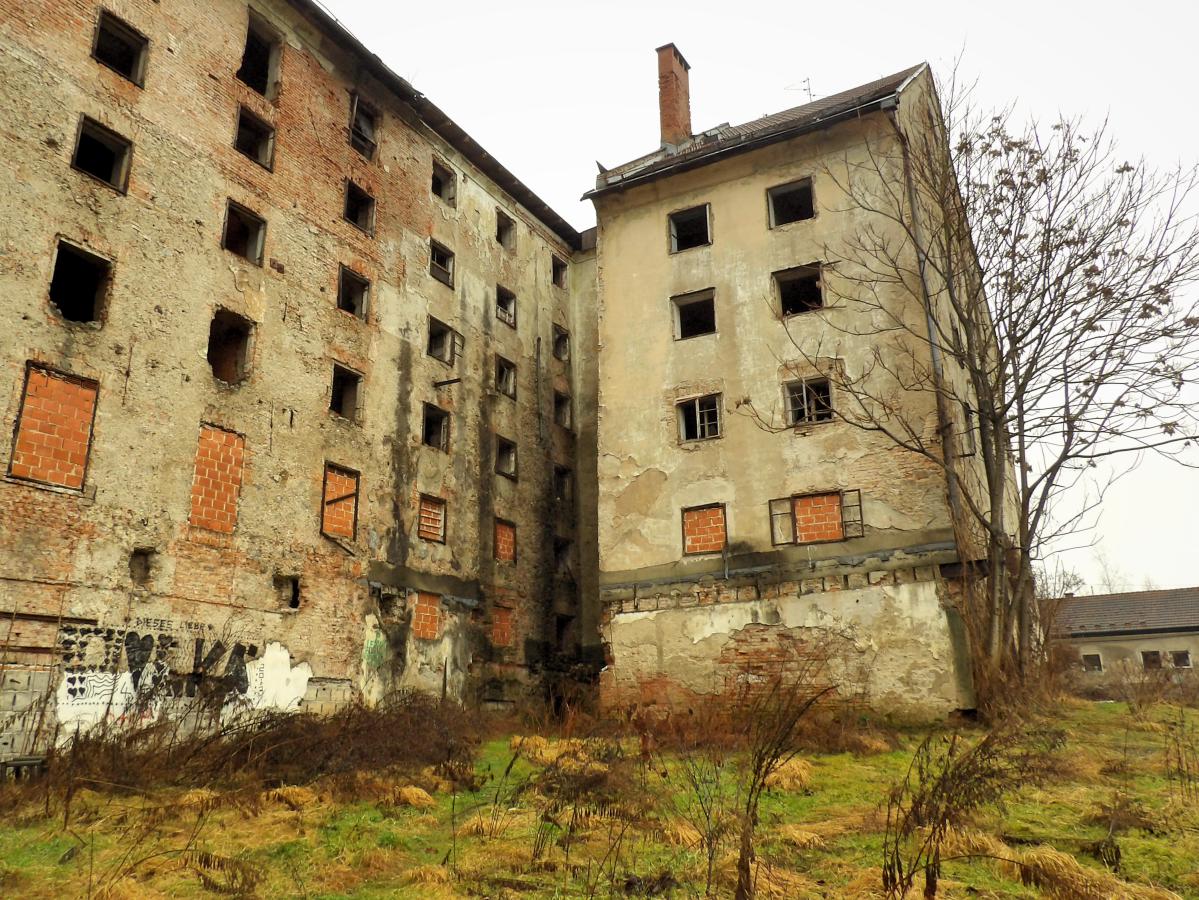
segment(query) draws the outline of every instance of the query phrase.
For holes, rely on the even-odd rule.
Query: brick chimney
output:
[[[657,48],[661,141],[663,145],[678,145],[691,137],[691,126],[689,96],[689,65],[672,42]]]

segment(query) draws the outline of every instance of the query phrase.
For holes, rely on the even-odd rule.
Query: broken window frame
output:
[[[149,38],[127,22],[108,10],[102,8],[99,13],[93,35],[91,50],[91,55],[94,60],[140,88],[144,86],[150,46]],[[98,52],[102,33],[106,30],[131,45],[135,45],[136,60],[130,73],[125,73],[100,56]]]
[[[570,334],[569,330],[556,324],[552,324],[552,352],[554,357],[560,361],[565,362],[570,362]]]
[[[418,538],[431,543],[446,544],[448,517],[448,502],[443,498],[421,493],[418,497],[416,528]],[[440,510],[440,529],[438,537],[430,537],[425,534],[422,525],[422,512],[427,504]]]
[[[352,536],[348,539],[356,541],[360,501],[361,481],[361,473],[350,468],[326,461],[324,466],[321,493],[321,504],[320,531],[321,535],[336,541],[346,539],[343,535],[331,534],[325,530],[327,508],[335,503],[344,502],[353,497],[353,520],[351,528]],[[354,492],[331,500],[326,499],[328,487],[328,478],[331,470],[344,476],[351,477],[354,483]]]
[[[495,307],[497,319],[512,328],[516,328],[517,322],[517,295],[512,291],[497,283]]]
[[[776,271],[771,274],[773,289],[780,318],[785,319],[795,316],[819,311],[827,308],[824,293],[823,266],[819,261]],[[784,284],[807,279],[815,275],[816,286],[820,296],[819,305],[795,309],[789,312],[785,309],[783,293]]]
[[[1189,650],[1184,649],[1182,650],[1173,650],[1169,651],[1172,668],[1181,669],[1189,669],[1193,667],[1190,652]]]
[[[715,288],[707,288],[678,295],[672,296],[670,300],[673,323],[673,336],[675,341],[682,341],[716,334],[718,330],[715,301]],[[689,306],[697,305],[702,303],[711,305],[712,328],[709,330],[683,335],[683,319],[682,308]]]
[[[237,387],[248,379],[252,370],[252,361],[256,324],[251,319],[226,307],[216,306],[210,319],[208,342],[206,350],[206,357],[213,379],[223,385]],[[213,330],[222,318],[237,321],[225,323],[226,332],[234,324],[238,325],[243,333],[241,341],[236,378],[232,381],[219,377],[213,359]]]
[[[334,361],[331,382],[328,409],[329,413],[339,418],[354,424],[360,424],[365,380],[363,373],[357,371],[341,363]],[[335,403],[339,393],[338,389],[339,375],[343,384],[347,378],[353,380],[353,408],[347,412],[335,407]]]
[[[722,394],[712,393],[688,398],[676,402],[676,421],[679,444],[687,444],[717,439],[723,436]],[[687,437],[687,407],[694,408],[695,437]],[[700,408],[710,400],[710,408]]]
[[[452,289],[454,285],[454,254],[449,248],[435,240],[430,239],[430,257],[429,270],[432,277]],[[442,253],[446,258],[447,264],[443,265],[437,262],[435,256]]]
[[[450,208],[456,208],[456,173],[445,163],[435,157],[432,160],[430,179],[430,193]],[[436,190],[433,184],[433,178],[439,178],[444,186],[440,192]]]
[[[339,264],[336,300],[337,309],[363,321],[367,321],[370,305],[371,281],[359,273],[343,264]],[[361,300],[356,311],[347,300],[347,285],[352,285],[361,289]]]
[[[682,556],[707,556],[717,554],[723,555],[727,550],[729,545],[729,539],[726,504],[722,502],[716,502],[681,508],[680,520],[682,544]],[[687,513],[707,511],[712,509],[719,509],[721,513],[721,518],[724,528],[723,544],[720,549],[712,550],[687,551]]]
[[[445,453],[449,453],[451,424],[449,411],[431,403],[425,402],[422,406],[422,433],[421,438],[423,446],[427,446]],[[438,419],[440,423],[440,432],[437,442],[429,442],[428,437],[428,422],[430,411],[435,411],[438,415]]]
[[[496,242],[506,251],[514,251],[516,246],[516,220],[497,207],[496,211]]]
[[[55,245],[55,253],[51,268],[51,277],[47,289],[47,301],[55,315],[63,322],[73,325],[103,325],[106,316],[114,270],[113,261],[93,252],[74,242],[59,237]],[[54,299],[54,281],[58,272],[59,260],[64,248],[70,256],[81,257],[97,268],[103,267],[103,274],[97,285],[92,307],[92,317],[87,319],[69,317]]]
[[[242,56],[235,71],[235,79],[267,100],[273,102],[277,94],[279,79],[279,71],[282,52],[282,42],[280,33],[264,19],[253,11],[249,9]],[[265,77],[265,84],[261,90],[247,80],[242,74],[245,64],[245,59],[251,36],[268,46]]]
[[[273,171],[273,164],[275,149],[275,138],[276,130],[273,125],[245,105],[239,105],[233,140],[234,149],[243,156],[250,159],[268,171]],[[248,152],[240,146],[239,141],[242,129],[242,121],[244,117],[253,127],[266,134],[265,142],[267,150],[265,159]]]
[[[347,178],[343,204],[343,219],[361,231],[370,236],[374,236],[376,220],[377,204],[376,198],[351,179]],[[350,215],[350,205],[353,200],[366,204],[367,220],[365,225]]]
[[[773,229],[804,221],[809,221],[815,218],[817,214],[815,200],[813,179],[809,176],[783,184],[777,185],[767,189],[766,193],[769,228]],[[776,198],[792,192],[801,190],[806,187],[808,194],[808,203],[811,211],[809,215],[803,216],[783,222],[779,222],[775,202]]]
[[[1163,662],[1161,651],[1155,650],[1144,650],[1140,652],[1143,670],[1152,671],[1163,669]]]
[[[86,115],[82,115],[79,121],[74,147],[71,157],[71,167],[76,171],[106,185],[124,196],[127,192],[133,153],[133,142],[119,133]],[[113,151],[116,158],[114,163],[115,181],[105,178],[79,165],[78,160],[81,142],[85,135]]]
[[[807,546],[825,543],[837,543],[864,536],[864,523],[860,488],[844,490],[814,491],[798,493],[768,501],[769,524],[772,546]],[[840,499],[842,534],[841,538],[816,541],[798,541],[800,530],[795,519],[795,500],[828,495],[837,495]],[[790,534],[790,539],[778,540],[779,533]],[[782,529],[775,526],[785,522],[786,528]]]
[[[496,352],[495,357],[495,388],[497,393],[514,400],[517,396],[517,365]]]
[[[713,239],[710,203],[704,203],[672,211],[667,217],[668,248],[671,255],[698,248],[712,245]],[[703,210],[706,238],[703,242],[691,244],[681,249],[678,245],[678,220],[688,214],[694,213],[698,210]]]
[[[351,92],[350,112],[347,130],[349,144],[361,155],[368,160],[374,161],[378,146],[378,133],[381,115],[377,108],[372,104],[363,100],[359,92]],[[358,127],[360,112],[369,120],[369,133]]]
[[[221,235],[221,248],[261,268],[263,262],[267,221],[265,219],[246,207],[231,199],[227,199],[225,217]],[[239,252],[228,245],[230,217],[230,213],[237,213],[239,217],[250,220],[255,226],[255,238],[253,242],[254,246],[250,247],[251,242],[247,242],[247,250],[253,249],[256,255],[250,256]]]
[[[6,477],[28,484],[43,485],[56,490],[82,494],[87,486],[87,478],[90,467],[90,457],[94,442],[94,433],[95,421],[99,403],[99,384],[97,380],[83,377],[28,359],[25,364],[25,370],[20,401],[13,427],[9,458]],[[79,487],[74,487],[26,476],[13,474],[13,467],[16,462],[16,454],[29,395],[29,380],[34,371],[46,373],[48,377],[57,378],[88,387],[94,392],[91,418],[88,429],[87,440]]]
[[[496,434],[496,448],[495,473],[514,481],[518,481],[518,447],[516,442]],[[507,468],[501,465],[505,454],[510,451],[511,467]]]
[[[794,380],[784,383],[784,408],[788,427],[799,428],[813,425],[826,424],[835,420],[832,385],[828,378],[814,377]],[[827,395],[827,401],[816,395],[815,388],[822,385]],[[799,406],[795,406],[798,398]]]
[[[572,401],[570,395],[566,393],[555,390],[553,392],[553,417],[555,424],[567,431],[573,431],[573,410]],[[560,411],[565,409],[565,416],[560,415]]]
[[[429,315],[428,320],[428,338],[426,344],[426,351],[428,355],[453,368],[464,349],[464,339],[463,335],[444,322]],[[435,351],[434,342],[439,338],[443,339],[443,346],[439,351]]]
[[[551,281],[554,286],[561,289],[566,289],[568,285],[568,263],[556,254],[551,253]]]
[[[1080,661],[1081,667],[1084,672],[1100,672],[1104,671],[1101,653],[1085,653],[1080,655]]]

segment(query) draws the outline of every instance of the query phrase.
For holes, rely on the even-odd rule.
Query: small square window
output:
[[[554,420],[557,425],[569,430],[572,426],[572,412],[571,399],[569,395],[555,391],[554,394]]]
[[[497,436],[496,465],[496,472],[514,480],[517,478],[517,446],[514,442],[502,437]]]
[[[225,224],[222,240],[222,247],[258,266],[262,265],[263,250],[266,224],[264,220],[248,209],[230,200],[227,204]]]
[[[94,40],[92,55],[96,60],[139,86],[143,85],[146,60],[148,55],[148,39],[126,23],[106,11],[101,11]]]
[[[362,376],[358,373],[334,363],[333,370],[329,409],[335,414],[354,422],[358,422]]]
[[[337,297],[337,305],[339,309],[349,313],[360,319],[366,320],[368,307],[370,287],[370,281],[346,267],[342,265],[339,270]]]
[[[445,543],[446,531],[446,500],[426,495],[421,495],[419,499],[418,522],[417,529],[419,537],[423,540],[438,543]]]
[[[511,327],[516,327],[516,295],[511,291],[497,284],[496,291],[496,315],[498,319]]]
[[[567,263],[556,255],[551,254],[551,269],[552,283],[556,286],[563,289],[567,287],[568,268]]]
[[[1087,672],[1103,672],[1102,658],[1100,654],[1082,654],[1081,661],[1083,670]]]
[[[76,169],[92,176],[123,193],[126,189],[132,153],[131,141],[86,116],[81,123],[71,165]]]
[[[570,503],[573,498],[573,474],[570,468],[562,466],[554,465],[554,499],[561,503]]]
[[[364,101],[355,93],[351,100],[351,112],[349,132],[349,138],[351,146],[368,159],[373,159],[377,144],[376,134],[379,116],[376,110]]]
[[[270,27],[251,14],[248,24],[243,56],[236,75],[239,80],[258,93],[268,98],[272,96],[276,75],[280,45],[278,37]]]
[[[671,298],[674,321],[674,337],[679,340],[716,333],[716,321],[714,299],[714,290],[708,289]]]
[[[822,289],[820,265],[808,265],[774,273],[773,276],[780,300],[780,307],[783,316],[789,316],[822,308],[824,306]]]
[[[423,408],[423,416],[422,439],[423,444],[435,448],[448,453],[450,433],[450,418],[449,413],[432,404],[424,403]]]
[[[790,426],[797,426],[832,421],[833,417],[831,387],[828,379],[811,379],[792,382],[785,385],[785,392],[787,421]]]
[[[250,367],[250,352],[253,324],[250,320],[227,309],[217,309],[210,324],[207,358],[214,377],[225,384],[237,384],[247,377]]]
[[[452,208],[456,205],[456,179],[454,173],[446,166],[434,159],[432,163],[431,192],[443,202]]]
[[[1162,656],[1160,651],[1142,651],[1141,653],[1144,670],[1158,670],[1162,668]]]
[[[774,227],[794,222],[813,218],[815,213],[813,199],[812,183],[810,179],[803,180],[773,188],[768,191],[770,226]]]
[[[1190,650],[1175,650],[1170,652],[1172,665],[1175,668],[1192,668]]]
[[[511,250],[515,248],[516,232],[516,226],[514,220],[507,215],[502,210],[496,209],[496,241],[506,250]]]
[[[721,427],[720,395],[714,394],[687,400],[676,405],[680,440],[685,441],[703,440],[720,437]]]
[[[272,168],[273,160],[275,130],[271,125],[246,108],[242,106],[239,111],[235,144],[236,149],[268,170]]]
[[[496,354],[495,383],[497,393],[515,399],[517,394],[517,368],[514,363]]]
[[[441,244],[431,240],[430,245],[430,273],[434,278],[448,286],[452,287],[454,282],[454,254]]]
[[[570,357],[570,336],[567,330],[557,325],[552,325],[552,345],[554,357],[562,361],[568,361]]]
[[[683,537],[683,555],[696,555],[723,552],[727,546],[727,534],[725,508],[723,504],[713,504],[700,507],[689,508],[682,510]]]
[[[50,285],[49,298],[55,309],[64,320],[75,322],[97,322],[101,319],[105,294],[110,280],[111,262],[78,247],[60,240],[57,247],[52,278]]]
[[[430,316],[429,323],[429,333],[427,345],[427,354],[449,365],[453,365],[461,354],[464,344],[463,336],[444,323]]]
[[[375,217],[375,199],[360,187],[351,181],[347,181],[343,217],[363,231],[369,234],[373,233]]]
[[[677,252],[711,243],[709,228],[709,206],[706,204],[676,212],[669,216],[670,236],[670,252]]]

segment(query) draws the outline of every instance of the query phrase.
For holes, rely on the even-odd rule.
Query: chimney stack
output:
[[[691,126],[689,96],[689,65],[672,42],[657,48],[661,141],[663,145],[677,146],[691,137]]]

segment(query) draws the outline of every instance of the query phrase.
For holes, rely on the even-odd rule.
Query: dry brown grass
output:
[[[318,798],[316,793],[310,789],[302,786],[284,786],[264,791],[261,796],[262,802],[276,802],[281,803],[293,811],[298,811],[317,802]]]
[[[776,835],[787,844],[800,850],[824,850],[827,846],[825,839],[818,833],[798,825],[782,825],[775,831]]]
[[[420,809],[428,809],[436,806],[436,800],[425,790],[414,785],[408,785],[395,790],[390,799],[390,804],[394,806],[405,806]]]
[[[807,789],[811,783],[813,771],[813,767],[811,763],[799,757],[795,757],[775,769],[767,778],[765,783],[767,787],[791,792],[799,792]]]

